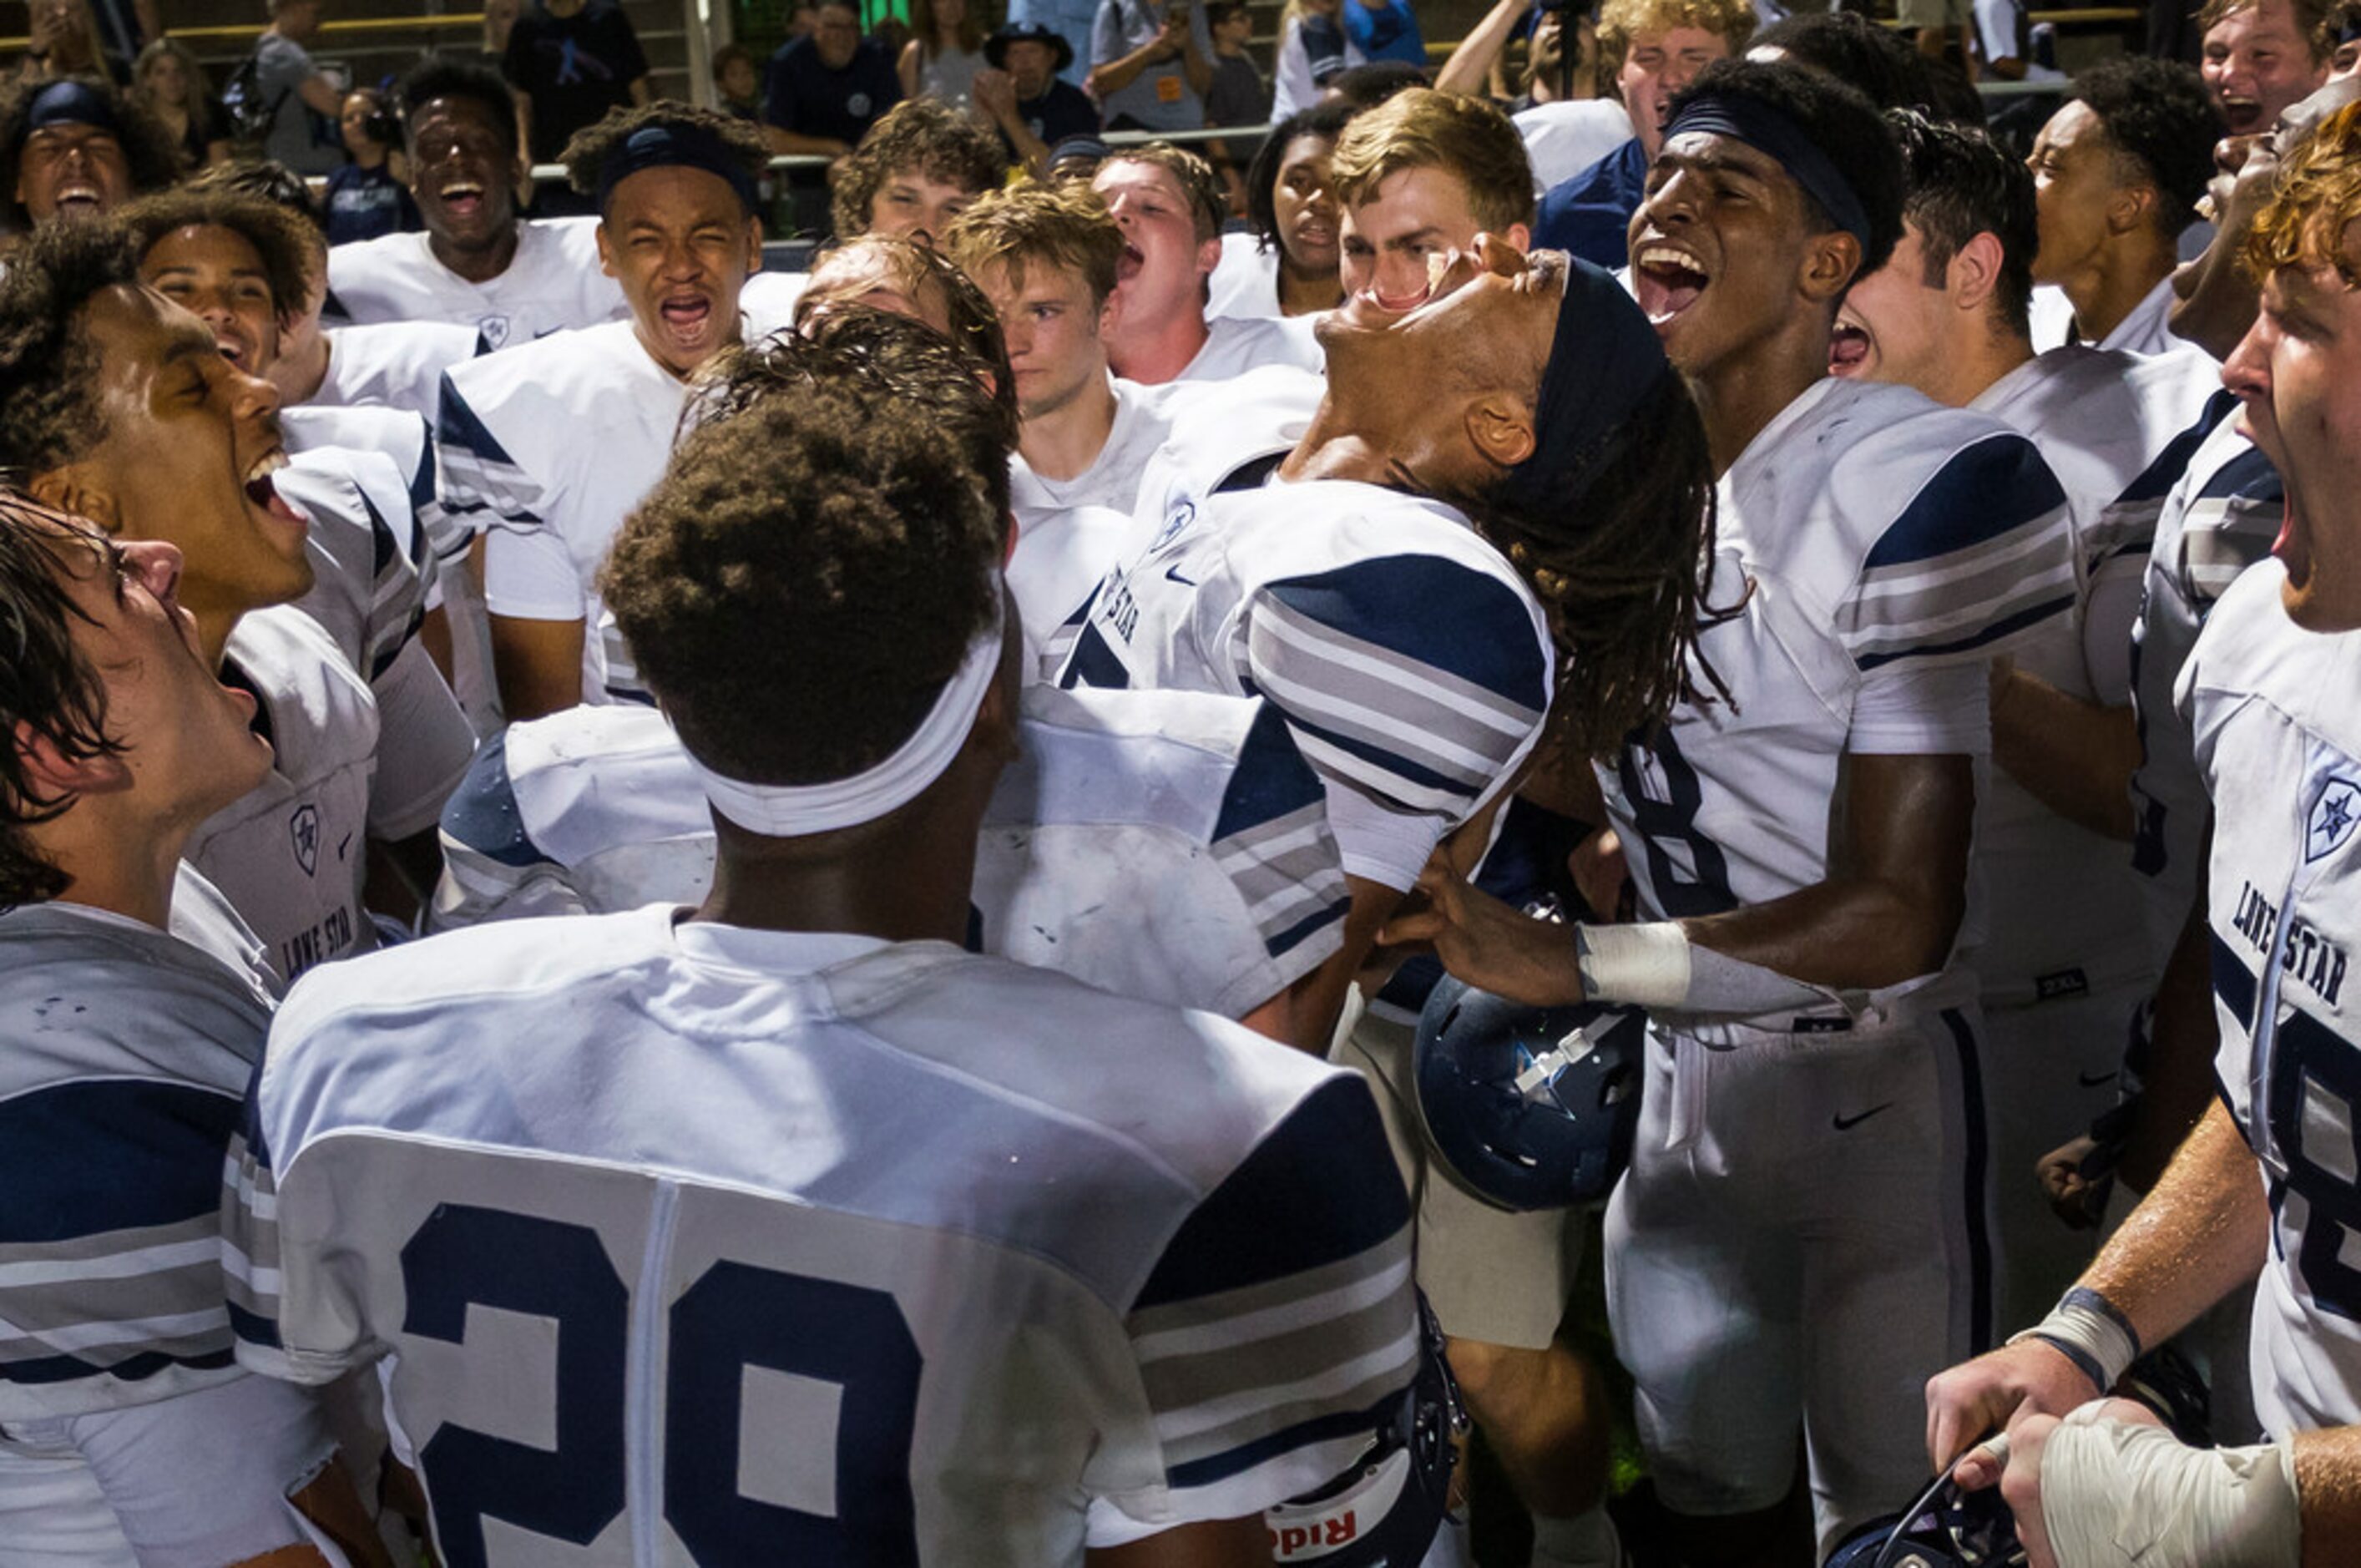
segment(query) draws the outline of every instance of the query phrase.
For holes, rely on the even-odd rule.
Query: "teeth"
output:
[[[249,468],[244,481],[249,484],[267,479],[291,465],[283,450],[275,450],[257,460]]]
[[[481,196],[484,188],[475,183],[458,183],[443,187],[440,192],[441,196],[446,200],[473,196]]]
[[[1666,266],[1694,273],[1700,277],[1708,277],[1706,270],[1692,256],[1666,246],[1642,247],[1635,260],[1635,264],[1642,267]]]

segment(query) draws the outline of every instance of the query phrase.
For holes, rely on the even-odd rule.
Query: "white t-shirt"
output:
[[[2145,355],[2155,355],[2196,347],[2170,332],[2169,322],[2173,299],[2169,276],[2159,281],[2097,345],[2099,349]],[[2030,304],[2031,336],[2037,351],[2076,342],[2075,313],[2070,301],[2056,284],[2037,285]]]
[[[1005,568],[1006,583],[1016,604],[1025,647],[1026,682],[1054,682],[1071,648],[1082,609],[1104,577],[1137,555],[1148,542],[1148,530],[1132,511],[1104,507],[1034,510],[1021,516],[1016,543]]]
[[[595,578],[617,530],[664,472],[686,400],[686,385],[648,353],[627,320],[566,333],[454,367],[446,374],[437,443],[443,507],[458,523],[486,532],[485,601],[490,614],[519,619],[586,621],[584,700],[598,702],[637,692],[626,652],[596,596]]]
[[[1633,137],[1630,114],[1621,102],[1612,97],[1538,104],[1511,116],[1523,140],[1532,167],[1536,196],[1586,170]]]
[[[2289,620],[2280,600],[2285,567],[2266,560],[2234,582],[2215,606],[2180,678],[2177,697],[2213,809],[2207,916],[2213,939],[2212,979],[2222,1039],[2214,1068],[2221,1094],[2258,1160],[2271,1211],[2272,1240],[2256,1288],[2251,1344],[2255,1412],[2265,1431],[2279,1436],[2361,1422],[2361,1275],[2353,1238],[2361,1225],[2361,1191],[2353,1154],[2361,1120],[2361,988],[2345,1003],[2361,931],[2361,854],[2354,828],[2361,817],[2361,635],[2309,633]]]
[[[2002,421],[2031,440],[2065,488],[2081,590],[2072,612],[2046,620],[2016,646],[2016,664],[2074,697],[2117,706],[2128,702],[2129,622],[2136,612],[2139,557],[2125,553],[2106,521],[2112,506],[2202,411],[2219,384],[2217,367],[2200,352],[2143,356],[2076,346],[2050,350],[2010,372],[1967,406]],[[1989,935],[1975,961],[1987,1003],[2015,1004],[2151,981],[2136,878],[2120,843],[2087,830],[2048,809],[1997,768],[1980,790],[1975,858],[1989,901]]]
[[[489,349],[481,332],[470,325],[432,322],[403,322],[327,328],[324,334],[329,346],[328,369],[310,402],[328,406],[381,405],[420,416],[431,425],[437,417],[442,372]]]
[[[1045,1568],[1187,1522],[1252,1514],[1345,1471],[1419,1364],[1407,1205],[1364,1084],[1222,1020],[1111,996],[1059,975],[934,943],[682,924],[662,905],[615,916],[508,923],[396,948],[296,987],[276,1021],[224,1213],[225,1273],[247,1365],[314,1384],[384,1357],[392,1420],[415,1455],[445,1556],[491,1530],[521,1553],[556,1552],[561,1532],[615,1560],[737,1556]],[[520,1517],[513,1497],[551,1499]]]
[[[1072,693],[1033,687],[1024,696],[1020,760],[1002,774],[979,839],[972,925],[983,950],[1060,971],[1117,994],[1240,1016],[1288,988],[1338,948],[1347,896],[1317,782],[1274,710],[1257,701],[1190,693]],[[709,888],[716,852],[709,811],[675,734],[660,714],[635,706],[584,707],[514,727],[484,750],[443,817],[446,871],[431,921],[437,930],[518,916],[620,911],[655,901],[696,905]]]
[[[1282,314],[1278,288],[1280,256],[1278,247],[1264,249],[1256,235],[1235,231],[1222,236],[1222,255],[1209,280],[1209,299],[1205,313],[1207,317],[1280,318]]]
[[[1434,845],[1505,786],[1536,739],[1550,699],[1556,660],[1544,615],[1522,581],[1457,511],[1438,501],[1347,481],[1312,481],[1200,495],[1175,493],[1149,548],[1103,584],[1085,610],[1060,681],[1065,685],[1224,692],[1262,696],[1283,712],[1306,759],[1321,775],[1346,872],[1401,891],[1411,887]]]
[[[1177,382],[1224,381],[1257,368],[1281,365],[1316,373],[1324,372],[1324,353],[1314,337],[1314,316],[1251,318],[1231,316],[1208,319],[1208,341],[1175,378]]]
[[[1112,375],[1108,378],[1116,405],[1107,438],[1092,464],[1080,474],[1060,480],[1038,475],[1018,453],[1010,458],[1012,504],[1021,526],[1029,512],[1084,507],[1108,507],[1128,511],[1135,504],[1141,475],[1169,433],[1170,418],[1166,411],[1170,396],[1167,387],[1149,387]]]
[[[1971,720],[1938,705],[1941,689],[1924,685],[1927,673],[1982,664],[2074,604],[2078,582],[2063,488],[2029,442],[1992,417],[1938,406],[1911,389],[1822,378],[1769,422],[1719,481],[1719,543],[1708,604],[1743,608],[1702,633],[1697,651],[1730,686],[1730,700],[1680,703],[1665,729],[1597,769],[1646,919],[1688,918],[1762,904],[1826,881],[1829,873],[1829,811],[1846,754],[1989,754],[1981,699]],[[1972,990],[1964,976],[1955,985],[1926,987],[1918,1005],[1949,1006]],[[1974,948],[1982,908],[1972,896],[1959,948]]]
[[[479,284],[459,277],[434,256],[426,232],[400,233],[330,247],[325,317],[332,324],[442,322],[474,327],[489,351],[519,345],[560,330],[585,327],[629,315],[619,284],[602,270],[596,244],[597,217],[519,220],[515,250],[509,267],[500,275]]]

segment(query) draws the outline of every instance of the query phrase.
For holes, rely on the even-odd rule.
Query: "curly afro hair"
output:
[[[72,82],[105,96],[117,123],[116,139],[126,158],[134,193],[161,190],[175,182],[181,171],[179,148],[171,134],[149,110],[102,76],[74,75],[66,77],[19,81],[0,96],[0,192],[8,192],[7,221],[12,231],[22,233],[33,226],[28,213],[16,197],[24,148],[30,135],[29,120],[35,98],[60,81]]]
[[[2196,218],[2196,204],[2213,177],[2214,146],[2227,132],[2226,125],[2196,71],[2180,62],[2142,56],[2124,56],[2103,61],[2074,79],[2065,103],[2081,102],[2101,122],[2120,162],[2122,183],[2148,185],[2158,191],[2157,218],[2166,236],[2176,236]]]
[[[0,280],[0,466],[21,476],[36,476],[60,468],[93,449],[107,433],[99,405],[99,359],[82,325],[82,313],[92,299],[111,287],[137,285],[136,258],[127,233],[111,224],[44,224],[14,248]]]
[[[217,185],[209,189],[182,188],[146,196],[124,207],[117,219],[144,267],[148,254],[161,239],[192,226],[225,228],[247,240],[258,253],[278,320],[283,324],[302,315],[309,301],[311,258],[317,244],[315,233],[302,217],[261,197]]]

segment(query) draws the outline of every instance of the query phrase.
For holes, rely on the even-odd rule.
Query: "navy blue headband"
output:
[[[71,81],[59,81],[43,89],[35,98],[28,112],[27,132],[64,125],[93,126],[119,135],[119,120],[108,97],[95,87]]]
[[[1633,433],[1629,417],[1671,371],[1657,333],[1628,292],[1611,275],[1585,260],[1568,258],[1564,295],[1536,403],[1534,452],[1509,472],[1498,497],[1528,511],[1545,511],[1580,495]]]
[[[1824,209],[1839,227],[1855,236],[1866,252],[1871,246],[1870,223],[1859,196],[1822,149],[1784,112],[1754,96],[1708,91],[1690,97],[1664,127],[1664,141],[1689,130],[1719,134],[1741,142],[1773,158]]]
[[[629,175],[653,168],[684,167],[704,170],[726,181],[740,197],[749,215],[760,212],[760,199],[756,183],[739,159],[719,137],[698,126],[683,124],[653,124],[634,131],[601,167],[597,197],[599,212],[605,214],[616,186]]]

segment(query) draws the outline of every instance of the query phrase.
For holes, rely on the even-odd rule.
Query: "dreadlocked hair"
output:
[[[1494,494],[1448,498],[1468,513],[1477,532],[1506,555],[1545,607],[1556,655],[1555,741],[1594,759],[1612,755],[1631,736],[1661,728],[1677,703],[1730,700],[1729,687],[1698,647],[1701,632],[1736,614],[1742,602],[1720,608],[1707,603],[1715,552],[1717,505],[1710,452],[1701,419],[1683,378],[1668,372],[1583,459],[1565,465],[1565,473],[1590,475],[1580,489],[1539,506],[1511,504]]]
[[[65,581],[75,535],[87,536],[95,549],[108,549],[89,526],[60,516],[11,490],[0,489],[0,729],[47,739],[63,757],[77,761],[122,752],[124,747],[105,732],[105,687],[99,673],[73,645],[72,624],[91,620],[74,601]],[[31,779],[25,745],[0,746],[0,910],[55,899],[68,888],[71,878],[33,847],[22,830],[52,820],[72,805],[73,795],[46,796]]]

